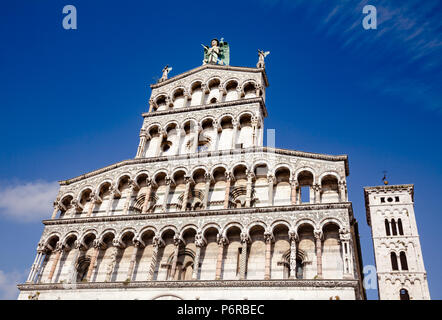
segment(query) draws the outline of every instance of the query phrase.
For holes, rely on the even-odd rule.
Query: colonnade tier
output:
[[[142,232],[137,233],[130,229],[124,230],[118,234],[109,229],[99,235],[91,230],[82,235],[69,233],[62,238],[54,233],[38,245],[37,255],[27,281],[37,283],[92,281],[194,280],[249,279],[353,279],[356,273],[354,257],[354,243],[350,230],[338,221],[326,220],[318,226],[306,221],[301,221],[295,226],[282,222],[277,222],[272,226],[267,226],[261,223],[252,224],[246,228],[236,223],[231,224],[222,230],[211,224],[202,229],[188,226],[179,231],[172,226],[157,231],[150,227],[144,228]]]

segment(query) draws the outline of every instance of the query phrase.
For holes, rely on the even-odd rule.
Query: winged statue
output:
[[[212,64],[229,65],[230,61],[230,53],[229,44],[222,38],[219,40],[215,38],[211,40],[211,47],[203,45],[204,51],[204,55],[203,64]]]

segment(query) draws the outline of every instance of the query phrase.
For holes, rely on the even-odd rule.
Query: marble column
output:
[[[128,281],[132,281],[133,274],[136,262],[137,255],[140,247],[141,247],[141,242],[137,240],[135,240],[133,241],[134,247],[129,263],[129,265],[126,280]]]
[[[26,281],[27,283],[31,283],[34,282],[35,275],[38,269],[41,259],[43,255],[44,254],[42,249],[40,247],[37,249],[37,253],[33,264],[32,264],[30,272]]]
[[[52,264],[48,277],[47,282],[50,283],[52,282],[53,275],[60,259],[61,254],[63,250],[63,245],[59,242],[58,242],[54,251],[55,253],[55,257],[52,263]]]
[[[95,208],[95,204],[96,204],[98,200],[98,196],[95,196],[95,194],[91,192],[89,200],[89,205],[88,209],[87,216],[88,217],[92,216],[92,214]]]
[[[150,197],[152,190],[152,183],[150,179],[146,179],[146,183],[147,187],[144,201],[142,209],[142,214],[146,214],[150,207]]]
[[[252,121],[252,147],[255,147],[257,143],[258,135],[258,120],[255,118],[253,118]]]
[[[227,173],[226,171],[226,186],[225,190],[224,205],[224,209],[228,209],[229,208],[230,192],[232,176],[231,173]]]
[[[216,271],[215,280],[221,280],[221,276],[222,268],[223,261],[224,247],[226,243],[226,238],[221,235],[218,234],[217,238],[218,246],[218,253],[217,258]]]
[[[265,271],[264,280],[270,280],[271,276],[271,246],[273,237],[271,233],[270,232],[266,232],[265,234],[264,232],[265,246]]]
[[[247,251],[249,239],[248,235],[245,233],[241,233],[241,245],[242,251],[241,249],[240,264],[240,280],[244,280],[246,279],[247,259]]]
[[[178,258],[181,240],[180,241],[179,237],[175,236],[174,239],[174,247],[175,245],[173,256],[171,270],[169,277],[169,280],[175,280],[175,276]]]
[[[290,266],[289,264],[290,270],[290,279],[296,279],[296,262],[297,248],[297,244],[298,236],[294,230],[290,230],[289,232],[290,248],[290,262],[289,260]]]
[[[201,96],[200,105],[204,105],[205,101],[205,97],[207,92],[207,86],[205,84],[201,84]]]
[[[274,181],[274,177],[272,175],[268,175],[268,206],[273,206],[273,195]]]
[[[352,259],[351,240],[351,236],[350,232],[347,231],[347,229],[342,229],[344,230],[340,230],[339,235],[340,242],[342,255],[343,265],[343,277],[346,278],[353,278],[354,276]]]
[[[322,239],[321,241],[322,236],[322,232],[320,231],[315,231],[314,234],[316,246],[316,250],[317,270],[317,276],[320,280],[322,277]]]
[[[147,140],[147,133],[143,130],[145,129],[141,129],[139,137],[140,139],[139,145],[137,151],[136,158],[142,157],[144,153]]]
[[[205,189],[203,203],[203,207],[206,211],[208,209],[209,201],[208,202],[209,198],[210,189],[211,179],[210,174],[206,173],[205,174],[204,176],[205,180]]]
[[[152,245],[153,243],[153,251],[149,268],[148,276],[147,280],[150,281],[152,281],[154,277],[156,266],[157,265],[158,253],[160,246],[162,246],[164,243],[162,239],[158,237],[154,237],[153,240]]]
[[[252,188],[253,180],[254,175],[252,171],[248,170],[247,171],[246,175],[247,175],[246,194],[246,202],[245,206],[247,207],[251,207]]]
[[[193,271],[192,276],[192,280],[197,280],[200,268],[200,261],[201,249],[204,244],[204,240],[203,239],[202,234],[198,233],[195,236],[195,241],[196,251],[194,261]]]
[[[51,218],[51,219],[55,219],[57,214],[60,209],[60,206],[58,202],[54,202],[53,205],[53,209],[54,207],[53,212]]]
[[[314,191],[314,203],[320,203],[321,201],[321,186],[318,184],[316,184],[312,187]]]
[[[151,98],[149,101],[149,112],[148,110],[149,113],[153,111],[154,106],[154,102]]]
[[[214,135],[214,139],[213,139],[211,151],[218,151],[218,139],[219,131],[218,133],[219,127],[217,123],[215,123],[213,128],[214,128],[215,133]]]
[[[233,129],[232,138],[232,145],[231,149],[235,149],[236,139],[237,141],[238,124],[239,126],[238,121],[234,120],[232,120]]]
[[[74,244],[71,250],[75,250],[74,255],[72,258],[72,262],[70,268],[69,283],[75,283],[76,281],[76,264],[79,256],[81,252],[81,245],[79,241],[77,239]]]
[[[99,252],[100,244],[98,240],[94,240],[93,245],[94,249],[92,255],[88,270],[86,277],[86,282],[88,282],[91,280],[92,274],[96,266],[96,263]]]
[[[291,189],[291,203],[292,205],[296,205],[297,203],[297,195],[298,183],[295,179],[291,179],[290,181]]]
[[[130,185],[129,190],[127,193],[126,199],[123,208],[123,215],[127,215],[129,212],[129,210],[132,199],[133,194],[135,189],[136,189],[136,185],[135,181],[131,180],[129,182]]]
[[[171,182],[172,182],[170,178],[168,177],[165,178],[165,183],[166,183],[164,196],[162,206],[162,212],[166,212],[167,210],[168,199],[170,190]]]
[[[110,215],[110,214],[112,210],[112,206],[114,201],[114,196],[115,198],[116,191],[115,187],[111,187],[108,203],[108,205],[106,211],[106,216]]]
[[[192,142],[193,148],[193,153],[198,153],[199,135],[200,130],[201,132],[201,128],[197,123],[193,128],[193,144]]]
[[[345,181],[341,181],[338,183],[339,193],[339,201],[342,202],[348,201],[346,194],[346,185]]]
[[[110,262],[107,266],[106,273],[105,282],[109,282],[112,280],[112,276],[117,260],[118,253],[121,246],[120,242],[116,239],[115,238],[112,242],[112,246],[110,256]]]
[[[186,182],[183,198],[181,209],[181,211],[186,211],[187,207],[188,200],[189,196],[191,181],[190,177],[185,176],[185,184]]]

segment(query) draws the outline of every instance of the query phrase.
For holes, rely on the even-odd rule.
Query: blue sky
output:
[[[442,177],[441,121],[442,117],[442,4],[437,0],[415,1],[337,1],[277,0],[204,2],[138,1],[31,1],[17,0],[0,3],[0,148],[0,268],[0,298],[16,298],[15,283],[24,281],[35,256],[36,245],[43,229],[40,219],[49,217],[59,181],[135,156],[142,119],[141,113],[147,110],[151,84],[159,78],[164,64],[173,66],[171,76],[199,66],[202,60],[201,43],[207,43],[214,37],[224,37],[231,45],[231,66],[256,66],[258,48],[271,51],[265,62],[270,85],[267,91],[267,107],[270,115],[265,121],[266,128],[276,128],[276,147],[328,154],[345,154],[349,156],[350,174],[348,178],[349,197],[359,224],[364,265],[374,264],[370,231],[365,218],[363,187],[380,184],[384,169],[391,184],[415,183],[416,214],[432,299],[442,299],[440,242],[442,222],[440,188]],[[362,7],[366,4],[376,5],[379,25],[375,31],[362,28]],[[68,4],[77,6],[78,30],[62,29],[62,7]],[[368,298],[377,299],[376,290],[367,290]]]

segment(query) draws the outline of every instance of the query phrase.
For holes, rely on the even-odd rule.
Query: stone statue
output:
[[[162,82],[168,79],[168,74],[172,69],[172,67],[169,67],[167,64],[162,70],[163,73],[161,78],[160,78],[159,82]]]
[[[212,64],[229,65],[230,54],[229,53],[229,47],[228,43],[223,40],[222,37],[220,41],[216,38],[212,39],[210,49],[208,46],[202,45],[204,49],[204,55],[203,64]]]
[[[270,54],[270,51],[263,52],[265,51],[261,50],[258,50],[259,58],[258,62],[256,66],[258,67],[256,68],[263,68],[265,67],[265,63],[264,60],[267,55]]]

